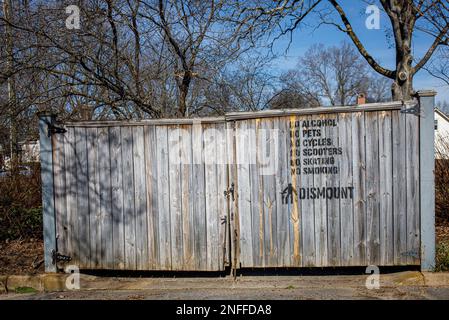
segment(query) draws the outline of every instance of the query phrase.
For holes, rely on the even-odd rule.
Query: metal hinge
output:
[[[417,250],[412,250],[405,252],[401,253],[402,256],[411,257],[417,259],[419,259],[419,254]]]
[[[55,265],[56,263],[60,261],[67,262],[71,261],[72,258],[69,256],[61,254],[55,250],[52,250],[52,264]]]
[[[412,114],[416,116],[419,116],[420,114],[420,108],[419,103],[416,103],[414,106],[409,108],[403,109],[399,112],[406,114]],[[402,105],[405,106],[405,104]]]
[[[224,191],[224,195],[225,197],[229,197],[230,194],[232,198],[232,200],[233,202],[235,198],[234,195],[234,183],[231,183],[231,188],[228,189]]]
[[[67,132],[67,130],[61,127],[58,127],[52,124],[48,124],[48,128],[47,129],[48,133],[48,137],[50,137],[54,134],[63,134]]]

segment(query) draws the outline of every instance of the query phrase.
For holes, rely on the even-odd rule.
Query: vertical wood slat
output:
[[[132,127],[122,127],[121,130],[122,154],[122,172],[123,190],[124,222],[124,238],[125,268],[129,270],[136,270],[136,245],[135,232],[136,228],[135,223],[135,213],[134,190],[133,145]]]
[[[86,132],[85,128],[75,128],[75,163],[77,175],[76,176],[76,190],[77,216],[76,227],[75,227],[77,235],[80,264],[79,268],[90,268],[91,266],[89,239],[89,231],[88,188],[85,187],[88,185],[88,175],[87,149]]]
[[[218,232],[218,225],[219,221],[218,216],[218,202],[217,195],[218,191],[217,186],[217,150],[215,140],[217,132],[214,124],[204,126],[204,133],[203,137],[204,141],[205,169],[205,186],[206,208],[206,224],[207,232],[206,230],[207,246],[206,248],[207,252],[207,270],[214,270],[218,267],[219,255],[219,250],[218,241],[219,237]]]
[[[98,153],[99,171],[101,172],[99,181],[100,189],[101,233],[101,252],[102,264],[104,268],[113,269],[113,242],[112,225],[113,223],[111,205],[112,201],[111,196],[110,161],[109,138],[109,128],[103,127],[98,129],[99,150]]]
[[[205,180],[205,167],[204,163],[205,159],[203,136],[203,128],[201,124],[194,124],[192,128],[192,138],[191,136],[193,166],[192,169],[192,184],[195,186],[191,201],[194,218],[193,222],[195,226],[194,231],[194,239],[195,266],[197,270],[207,270],[207,239],[206,216]]]
[[[113,247],[113,254],[114,268],[123,270],[125,267],[125,232],[124,228],[123,185],[123,174],[122,170],[123,166],[122,157],[122,148],[121,131],[120,127],[112,127],[110,130],[110,144],[111,166],[111,187],[112,213],[113,227],[112,225],[113,233],[112,237]]]
[[[65,181],[66,179],[67,201],[66,200],[67,208],[67,219],[68,223],[67,230],[67,253],[72,257],[71,263],[75,264],[79,264],[79,256],[77,230],[77,207],[76,200],[77,196],[76,191],[76,178],[75,145],[75,128],[68,128],[66,134],[67,139],[64,148],[66,162]],[[101,237],[100,240],[101,245]]]
[[[290,212],[289,216],[290,220],[289,225],[290,248],[292,256],[291,257],[291,265],[297,267],[301,266],[302,261],[301,240],[301,209],[298,194],[301,178],[293,170],[296,168],[295,163],[298,158],[296,155],[297,150],[300,150],[300,139],[295,138],[295,134],[300,135],[300,122],[303,117],[290,117],[291,132],[290,144],[289,173],[288,180],[291,184],[293,188],[293,191],[291,195],[294,201],[290,201],[289,208]]]
[[[406,252],[408,264],[413,265],[420,264],[420,231],[419,200],[420,188],[419,181],[419,128],[419,117],[412,114],[406,114],[405,118],[406,126],[406,176],[407,194],[406,198],[407,204],[407,252]]]
[[[158,269],[160,265],[159,246],[159,235],[158,196],[158,190],[157,185],[158,177],[157,158],[155,150],[157,150],[156,135],[156,130],[154,126],[146,126],[144,130],[145,138],[145,152],[146,180],[148,220],[148,239],[149,261],[149,268],[153,270]]]
[[[340,191],[340,203],[341,253],[341,266],[349,266],[354,264],[353,260],[354,256],[354,226],[353,203],[353,198],[351,198],[351,193],[353,197],[353,191],[346,189],[347,188],[353,188],[353,180],[352,171],[353,173],[352,162],[353,153],[352,146],[352,119],[351,114],[343,113],[339,115],[339,123],[338,127],[339,135],[339,145],[342,150],[342,154],[340,157],[340,185],[342,188]],[[343,196],[343,192],[347,192],[346,196]]]
[[[137,270],[147,270],[149,263],[148,239],[147,234],[148,230],[147,211],[147,203],[145,158],[144,128],[140,126],[137,126],[132,128],[133,146],[133,162],[134,184],[135,219],[135,234],[136,266]]]
[[[159,241],[160,265],[161,270],[171,270],[172,268],[171,240],[170,215],[170,190],[169,167],[168,133],[167,127],[157,126],[156,128],[157,150],[158,177],[157,184],[158,207],[159,207],[158,217]]]
[[[366,135],[365,124],[365,118],[364,113],[352,113],[352,137],[353,155],[352,168],[354,192],[353,206],[354,222],[354,265],[367,265],[366,259],[367,247],[367,232],[366,191],[366,158],[365,139]]]
[[[394,246],[394,265],[407,265],[407,258],[405,253],[407,252],[407,206],[406,202],[407,198],[406,169],[406,137],[405,114],[402,114],[398,111],[392,111],[392,126],[393,144],[392,148],[393,164],[392,172],[393,170],[393,211],[394,215],[393,222]]]
[[[87,141],[88,173],[89,180],[88,185],[89,202],[90,234],[89,243],[90,241],[91,263],[91,268],[96,269],[101,268],[101,225],[100,196],[100,189],[99,178],[100,174],[98,164],[98,141],[97,128],[86,128]]]
[[[393,201],[392,196],[393,192],[392,188],[393,184],[393,172],[392,168],[393,164],[392,153],[392,121],[391,112],[379,112],[379,169],[380,173],[379,177],[380,193],[380,261],[381,265],[389,265],[393,264],[394,256],[393,239],[394,235],[393,230]]]
[[[228,189],[227,155],[227,137],[225,124],[216,124],[216,154],[217,160],[216,164],[217,168],[217,201],[218,199],[217,208],[218,246],[218,262],[217,269],[222,271],[228,258],[224,256],[230,251],[227,248],[226,236],[227,229],[226,225],[229,218],[227,215],[229,209],[228,207],[228,203],[224,195],[224,191]]]
[[[280,195],[281,190],[278,197],[276,186],[276,173],[278,169],[276,158],[278,153],[278,148],[277,127],[274,119],[263,119],[261,122],[261,129],[259,141],[259,158],[261,173],[263,176],[262,202],[263,206],[264,234],[264,245],[265,249],[264,264],[267,267],[275,267],[278,265],[277,234],[277,207],[276,202]]]
[[[195,262],[194,247],[195,243],[194,238],[194,213],[192,209],[191,201],[195,188],[195,187],[192,183],[192,170],[191,170],[193,161],[192,156],[192,151],[191,126],[180,126],[181,133],[180,138],[180,149],[181,171],[181,192],[182,218],[182,224],[183,236],[182,240],[183,246],[183,257],[184,269],[189,270],[195,270]]]
[[[60,253],[67,254],[67,234],[66,230],[68,224],[66,212],[66,196],[65,173],[65,158],[64,151],[65,135],[53,135],[53,161],[54,183],[55,209],[56,231],[57,248]]]
[[[367,218],[367,263],[375,265],[379,265],[380,261],[380,231],[379,192],[379,145],[378,140],[379,136],[378,123],[378,113],[376,112],[365,113],[366,145],[366,174]]]
[[[251,203],[251,194],[249,181],[250,173],[248,154],[249,147],[248,142],[249,138],[247,121],[241,121],[236,123],[236,136],[237,174],[238,186],[237,195],[239,218],[239,222],[240,262],[242,267],[252,266],[253,262],[253,245],[252,234]]]
[[[183,261],[182,252],[182,217],[181,213],[182,208],[180,191],[181,186],[180,163],[180,147],[179,143],[180,139],[180,132],[178,126],[170,126],[168,129],[169,175],[169,190],[170,200],[169,204],[170,220],[170,236],[172,270],[182,270]]]
[[[300,210],[301,238],[302,258],[301,265],[305,267],[311,267],[315,265],[316,259],[315,234],[315,219],[314,200],[308,197],[304,196],[304,199],[300,199]],[[310,122],[307,126],[302,122],[299,132],[300,136],[299,138],[301,146],[300,149],[300,157],[301,163],[299,168],[300,170],[300,179],[299,183],[300,189],[297,189],[297,196],[300,196],[301,189],[307,190],[314,187],[314,174],[312,173],[306,174],[303,170],[305,167],[303,161],[304,158],[303,153],[304,149],[313,149],[313,146],[308,146],[304,141],[310,141],[310,139],[316,139],[313,134],[309,137],[307,132],[304,130],[312,130],[316,129],[309,124],[312,119],[312,116],[307,116],[301,120]]]
[[[327,223],[328,229],[328,264],[331,266],[339,266],[341,263],[341,241],[340,208],[340,203],[339,199],[334,198],[330,199],[327,199],[327,213],[328,219]],[[336,146],[339,146],[338,124],[337,127],[331,126],[326,126],[326,137],[332,139],[332,143]],[[330,173],[326,178],[326,183],[327,187],[338,188],[340,187],[339,175]],[[335,162],[334,166],[341,167],[341,160],[339,155],[334,155]],[[327,117],[327,119],[334,120],[339,124],[339,115],[332,115]]]
[[[314,199],[315,221],[315,243],[316,257],[315,266],[326,266],[328,259],[328,244],[327,237],[328,233],[327,222],[327,208],[326,199]],[[323,174],[315,174],[313,184],[316,187],[321,188],[326,186],[327,175]],[[321,128],[321,136],[324,140],[326,137],[326,132],[325,128]],[[320,120],[324,120],[325,118],[322,114],[319,117]],[[320,166],[318,165],[313,167],[316,168]]]
[[[263,244],[263,216],[260,195],[261,182],[257,158],[257,147],[258,143],[257,134],[259,130],[260,121],[257,119],[255,120],[248,120],[248,126],[247,128],[249,137],[248,138],[248,158],[250,178],[249,182],[250,186],[250,199],[251,209],[250,213],[251,219],[251,232],[253,256],[253,260],[252,265],[257,266],[263,266],[264,245]]]
[[[276,203],[277,219],[277,230],[276,228],[277,240],[276,246],[278,261],[278,266],[282,267],[286,267],[290,265],[290,256],[289,217],[289,204],[282,202],[284,201],[282,193],[290,181],[288,178],[289,164],[289,151],[290,131],[288,121],[286,121],[282,118],[275,120],[275,127],[279,129],[277,140],[278,147],[277,162],[278,162],[277,169],[278,177],[276,180],[276,194],[278,197]]]

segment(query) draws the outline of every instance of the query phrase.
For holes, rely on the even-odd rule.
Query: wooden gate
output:
[[[71,263],[83,269],[223,271],[228,266],[239,268],[419,265],[426,271],[433,266],[435,252],[433,158],[433,92],[422,92],[419,102],[375,104],[361,106],[230,113],[221,118],[162,120],[127,122],[82,121],[56,125],[54,117],[42,115],[40,125],[43,196],[45,262],[47,271],[56,271],[56,262],[65,255],[71,257]]]
[[[132,122],[84,122],[64,124],[65,133],[52,135],[56,227],[58,252],[71,257],[71,263],[85,269],[165,270],[197,270],[212,271],[223,270],[228,263],[228,244],[226,240],[228,203],[223,193],[228,184],[226,159],[225,121],[218,119],[195,124],[191,121],[174,121],[171,125],[169,121]]]
[[[238,213],[239,267],[289,267],[387,265],[414,265],[420,263],[419,168],[419,116],[400,112],[401,106],[383,107],[376,111],[359,109],[307,110],[286,112],[287,116],[265,112],[262,119],[260,115],[240,114],[229,115],[235,122],[236,137],[235,142],[236,155],[235,176],[237,183],[236,209]]]

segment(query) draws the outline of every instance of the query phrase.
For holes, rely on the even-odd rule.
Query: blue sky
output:
[[[272,66],[274,72],[281,72],[295,67],[299,57],[303,55],[310,46],[315,43],[322,43],[329,46],[338,45],[343,41],[352,43],[347,35],[339,31],[336,27],[328,25],[323,25],[315,30],[310,27],[302,27],[301,30],[296,30],[293,34],[289,50],[285,52],[290,37],[285,36],[281,39],[277,41],[275,47],[280,57],[275,60]],[[380,21],[380,30],[370,30],[366,28],[365,21],[368,16],[365,12],[367,5],[361,1],[345,0],[341,2],[351,22],[353,27],[359,37],[367,50],[382,66],[389,68],[394,69],[395,56],[394,49],[390,47],[385,35],[386,31],[390,24],[387,16],[382,13]],[[426,89],[432,89],[438,92],[437,101],[449,100],[449,87],[441,81],[430,76],[426,71],[422,70],[415,76],[414,83],[415,90]],[[419,33],[415,33],[413,48],[413,56],[418,59],[423,56],[431,44],[432,39]],[[313,26],[314,17],[310,16],[305,22]],[[358,6],[353,4],[358,2]],[[376,0],[372,3],[376,4]]]

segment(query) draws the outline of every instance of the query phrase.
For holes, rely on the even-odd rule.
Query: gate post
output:
[[[55,115],[48,113],[39,113],[40,154],[42,189],[42,200],[43,222],[44,251],[45,271],[48,272],[57,272],[56,264],[53,264],[53,260],[52,256],[53,250],[56,250],[56,223],[55,218],[54,195],[53,172],[53,148],[50,128],[55,123]]]
[[[420,158],[420,225],[421,243],[420,247],[421,265],[421,271],[432,271],[435,266],[435,193],[434,173],[435,161],[434,136],[434,111],[436,91],[418,91],[416,95],[419,100],[420,108]]]

